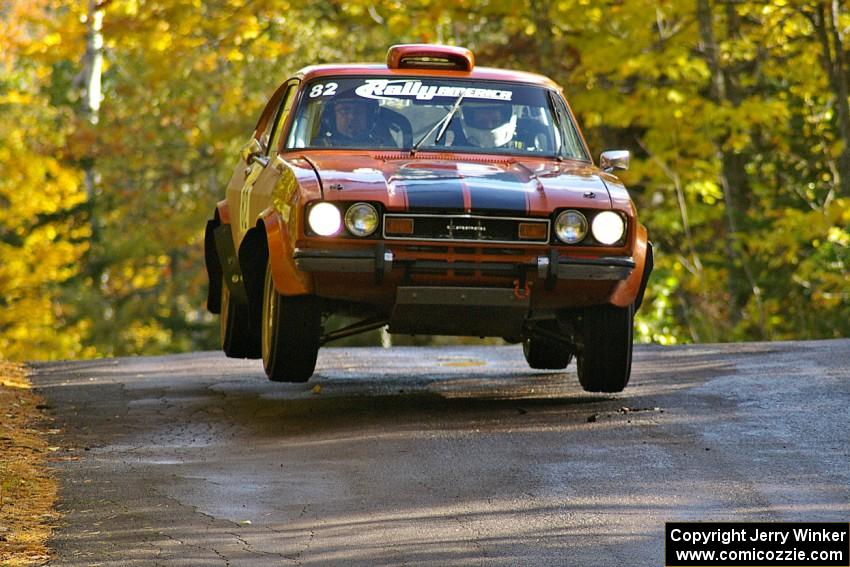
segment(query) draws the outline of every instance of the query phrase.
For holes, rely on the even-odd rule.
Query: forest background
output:
[[[662,343],[850,337],[850,7],[840,0],[637,0],[600,2],[588,0],[405,0],[294,2],[279,0],[0,0],[0,357],[17,360],[148,354],[217,348],[217,321],[206,312],[202,231],[265,102],[279,83],[303,65],[328,62],[382,61],[390,44],[433,41],[472,48],[479,64],[539,72],[562,84],[593,150],[630,149],[634,166],[623,174],[656,248],[656,268],[637,325],[639,340]]]

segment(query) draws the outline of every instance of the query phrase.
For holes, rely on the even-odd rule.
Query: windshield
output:
[[[324,77],[306,84],[286,148],[345,148],[410,151],[416,145],[418,150],[457,151],[525,155],[556,156],[584,160],[588,159],[571,119],[553,115],[549,89],[521,84],[432,78]],[[457,103],[457,110],[451,114],[452,107]]]

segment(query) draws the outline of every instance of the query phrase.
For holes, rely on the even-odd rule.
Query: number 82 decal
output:
[[[331,96],[335,94],[339,84],[335,82],[331,82],[326,84],[317,84],[312,87],[309,93],[309,98],[315,98],[321,96]]]

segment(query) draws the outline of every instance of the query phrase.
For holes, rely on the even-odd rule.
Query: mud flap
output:
[[[241,271],[233,243],[231,228],[229,224],[223,224],[213,230],[215,245],[224,280],[230,291],[231,299],[236,301],[244,305],[248,303],[247,294],[245,288]]]
[[[635,312],[642,304],[649,277],[654,267],[654,262],[653,247],[651,242],[647,242],[646,258],[645,260],[644,269],[638,294],[635,301]]]
[[[207,308],[210,313],[217,314],[221,313],[221,295],[222,269],[216,249],[214,230],[220,226],[220,221],[216,218],[208,221],[206,225],[204,243],[205,264],[208,277],[208,285]]]

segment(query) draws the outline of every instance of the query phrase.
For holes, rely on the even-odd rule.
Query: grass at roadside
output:
[[[17,566],[45,564],[48,560],[46,541],[58,516],[53,509],[57,492],[57,482],[47,473],[46,465],[49,449],[45,432],[36,429],[37,422],[43,418],[38,407],[42,402],[31,389],[24,370],[20,365],[0,361],[0,565],[12,567]]]

